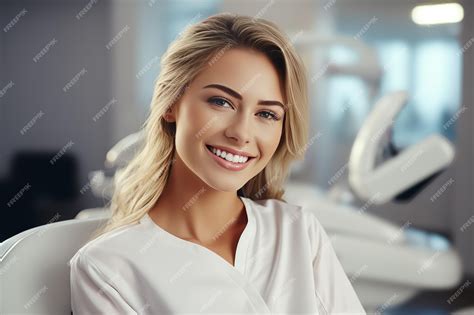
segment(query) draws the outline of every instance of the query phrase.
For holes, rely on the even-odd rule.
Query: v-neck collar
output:
[[[247,216],[247,224],[240,236],[236,249],[234,261],[234,266],[218,254],[204,246],[181,238],[167,231],[153,221],[147,212],[140,221],[140,223],[144,223],[160,231],[162,235],[171,241],[178,242],[185,246],[190,246],[203,252],[228,268],[239,271],[243,276],[246,271],[246,265],[250,240],[252,239],[252,235],[255,235],[255,220],[251,203],[249,199],[243,196],[239,196],[243,203]]]

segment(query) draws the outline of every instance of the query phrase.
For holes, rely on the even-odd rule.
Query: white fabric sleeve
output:
[[[109,283],[104,275],[91,260],[83,253],[79,253],[70,260],[70,273],[71,305],[73,314],[137,314],[129,304],[125,301],[117,290]]]
[[[313,273],[317,298],[320,302],[318,306],[320,314],[366,314],[366,313],[341,264],[337,257],[334,249],[326,232],[316,217],[312,212],[308,211],[310,215],[311,226],[310,231],[312,242],[314,256],[313,261]]]

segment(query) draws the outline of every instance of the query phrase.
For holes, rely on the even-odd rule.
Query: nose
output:
[[[226,129],[225,132],[226,137],[233,139],[236,145],[244,145],[250,142],[251,137],[252,129],[250,125],[251,123],[251,119],[250,115],[243,113],[245,112],[240,112],[233,117],[231,122]]]

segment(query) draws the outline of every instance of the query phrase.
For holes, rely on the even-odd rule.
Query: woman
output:
[[[145,138],[143,146],[132,161],[116,175],[115,192],[110,205],[112,215],[106,226],[70,260],[73,313],[137,314],[222,313],[291,313],[302,312],[316,314],[350,313],[366,314],[333,250],[327,235],[312,212],[287,203],[282,199],[284,183],[291,161],[303,158],[308,132],[307,88],[304,67],[289,41],[274,24],[266,20],[220,13],[190,27],[171,45],[161,61],[162,70],[156,83],[150,115],[145,124]]]

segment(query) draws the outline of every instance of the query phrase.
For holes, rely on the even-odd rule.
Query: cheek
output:
[[[181,108],[180,115],[180,119],[183,123],[179,127],[188,138],[192,141],[198,140],[205,135],[212,125],[214,119],[212,113],[203,106],[204,104],[197,102],[187,104]]]
[[[265,165],[270,161],[277,149],[280,142],[281,136],[282,127],[270,127],[266,126],[268,127],[262,129],[262,130],[257,137],[257,142],[259,146],[260,153],[262,154],[261,163]]]
[[[266,151],[270,151],[273,153],[277,148],[278,144],[279,144],[282,132],[282,127],[280,126],[272,126],[266,128],[265,132],[262,132],[260,138],[262,143],[265,144]]]

